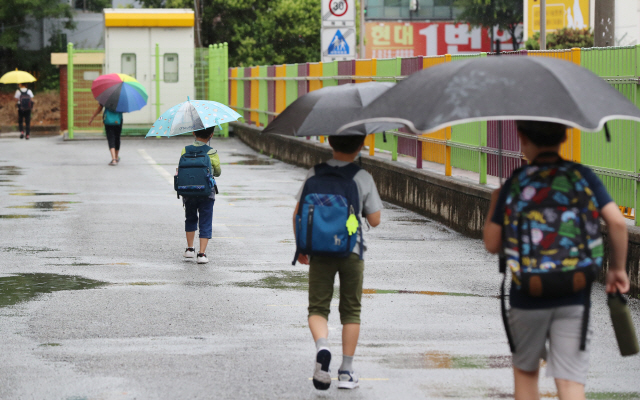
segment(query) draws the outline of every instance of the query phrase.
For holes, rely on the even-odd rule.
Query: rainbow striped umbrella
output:
[[[130,76],[118,73],[113,73],[100,76],[93,81],[91,89],[95,99],[106,108],[112,111],[123,112],[130,112],[139,110],[146,105],[148,97],[147,91],[137,80]]]

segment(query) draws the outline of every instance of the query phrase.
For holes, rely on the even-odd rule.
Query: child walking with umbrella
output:
[[[119,154],[120,146],[120,139],[122,130],[123,120],[122,113],[139,110],[146,105],[148,97],[146,90],[138,81],[126,74],[115,74],[100,75],[92,84],[91,90],[99,105],[88,123],[91,124],[97,115],[104,110],[103,117],[103,121],[112,159],[109,165],[116,166],[120,160]]]

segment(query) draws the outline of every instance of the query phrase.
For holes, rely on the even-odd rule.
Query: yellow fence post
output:
[[[451,140],[451,127],[447,127],[444,131],[445,131],[444,140],[445,138],[445,176],[452,176],[451,155],[451,148],[448,144],[447,141]],[[445,62],[451,62],[451,55],[446,53],[445,58]]]

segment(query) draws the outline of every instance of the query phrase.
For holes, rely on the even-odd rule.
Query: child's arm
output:
[[[501,250],[502,244],[502,226],[492,221],[493,216],[500,191],[500,189],[497,189],[492,192],[489,210],[485,222],[483,230],[483,239],[486,249],[491,253],[496,254]]]
[[[96,116],[103,110],[103,106],[99,104],[96,110],[90,119],[88,123],[91,124]]]
[[[296,234],[296,217],[299,207],[299,201],[296,205],[293,215],[293,226],[294,238]],[[309,263],[309,259],[308,255],[300,254],[298,256],[298,262],[302,264],[308,265]]]
[[[217,152],[213,154],[209,154],[209,155],[211,162],[214,177],[219,177],[221,174],[221,167],[219,157],[217,153]]]
[[[375,227],[379,225],[381,220],[381,211],[377,211],[377,212],[367,215],[366,216],[367,221],[371,227]]]
[[[625,220],[615,202],[611,201],[600,210],[602,218],[605,222],[608,228],[609,244],[611,248],[611,253],[609,266],[606,278],[606,293],[614,293],[619,290],[622,293],[626,293],[629,289],[629,280],[626,271],[626,264],[628,245],[628,232]]]

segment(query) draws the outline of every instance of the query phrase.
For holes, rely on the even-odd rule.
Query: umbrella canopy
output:
[[[221,129],[221,124],[237,120],[242,116],[227,106],[214,101],[188,100],[187,102],[181,103],[171,108],[160,116],[145,137],[154,136],[163,136],[168,137],[188,133],[217,125]]]
[[[0,83],[5,84],[14,84],[34,82],[37,81],[35,77],[29,73],[24,71],[19,71],[16,67],[16,70],[4,74],[0,79]]]
[[[114,73],[100,76],[93,81],[91,88],[94,98],[102,105],[106,108],[112,111],[123,112],[130,112],[139,110],[147,104],[148,95],[146,89],[137,80],[130,76],[123,74]]]
[[[385,82],[369,82],[357,84],[348,84],[323,88],[304,95],[294,101],[264,129],[262,133],[275,133],[293,136],[316,136],[335,135],[338,128],[344,124],[353,121],[353,115],[361,110],[370,103],[395,85],[395,83]],[[402,126],[401,124],[379,123],[367,123],[354,126],[340,133],[342,135],[364,135]]]
[[[434,131],[451,125],[484,120],[533,120],[555,122],[589,131],[601,130],[607,120],[626,119],[640,121],[640,110],[604,80],[584,68],[569,62],[549,58],[504,56],[482,58],[441,64],[415,73],[374,101],[358,115],[353,117],[354,122],[344,125],[341,130],[365,122],[393,121],[404,124],[417,133]]]

